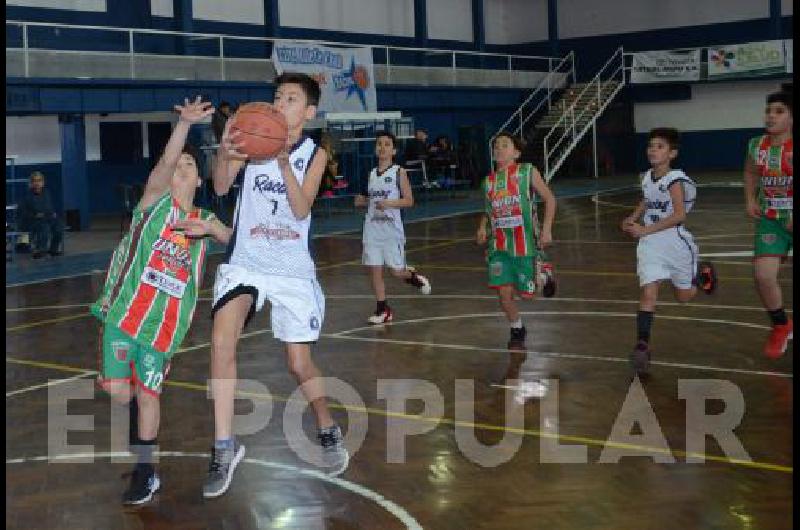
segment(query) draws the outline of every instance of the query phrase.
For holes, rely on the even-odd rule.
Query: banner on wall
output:
[[[733,45],[708,47],[708,78],[716,77],[739,76],[743,74],[754,75],[760,75],[785,72],[786,66],[783,40],[774,40],[770,41],[756,42]]]
[[[631,77],[631,83],[653,83],[675,81],[698,81],[700,78],[701,52],[700,48],[686,51],[651,51],[634,53]]]
[[[273,47],[272,57],[273,65],[279,75],[285,71],[306,73],[315,78],[320,84],[321,98],[318,110],[322,112],[373,112],[377,111],[374,73],[371,48],[361,47],[337,48],[294,41],[279,41]]]
[[[786,65],[786,72],[793,73],[793,39],[784,40],[784,50]]]

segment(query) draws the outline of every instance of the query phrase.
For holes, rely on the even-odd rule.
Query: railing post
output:
[[[131,79],[136,79],[135,61],[134,50],[134,45],[133,30],[129,30],[129,51],[130,69],[130,73]]]
[[[575,59],[574,52],[570,52],[571,56],[571,68],[572,80],[572,84],[576,84],[576,74]]]
[[[24,61],[24,75],[26,78],[29,77],[29,60],[28,39],[27,24],[22,24],[23,34],[23,39]]]
[[[457,81],[456,60],[456,53],[454,50],[451,54],[451,59],[452,81],[452,85],[456,87]]]
[[[387,84],[390,84],[391,78],[391,72],[390,53],[390,49],[387,45],[386,50],[386,72]]]
[[[508,83],[509,88],[513,88],[513,74],[511,56],[509,55],[507,56],[508,62],[508,70],[509,74]]]
[[[543,147],[544,171],[544,178],[546,182],[549,182],[549,154],[547,148],[547,136],[545,136]]]
[[[220,35],[219,40],[219,48],[220,70],[220,76],[222,81],[225,81],[225,74],[224,51],[224,37]]]
[[[552,75],[551,59],[548,59],[548,63],[547,86],[547,96],[548,112],[551,108],[551,89]]]

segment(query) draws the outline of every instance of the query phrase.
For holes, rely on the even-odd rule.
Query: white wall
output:
[[[61,162],[60,137],[58,119],[56,115],[48,115],[46,116],[16,117],[6,116],[6,155],[18,155],[16,164],[48,163]],[[18,178],[24,177],[18,174]]]
[[[450,40],[472,42],[473,38],[472,17],[472,0],[426,0],[427,33],[430,39]]]
[[[742,81],[726,83],[700,84],[692,85],[692,98],[688,100],[647,103],[635,103],[634,108],[634,125],[637,133],[645,133],[655,127],[674,127],[681,131],[696,131],[753,128],[763,127],[763,120],[766,96],[779,88],[781,80],[764,80],[762,81]]]
[[[6,154],[19,156],[16,165],[39,163],[61,163],[60,133],[57,115],[45,116],[6,117]],[[103,116],[96,114],[88,114],[85,118],[86,161],[100,161],[100,149],[99,126],[100,122],[142,122],[144,157],[149,157],[147,131],[147,122],[174,122],[176,118],[173,113],[165,112],[158,113],[118,114]]]
[[[6,0],[6,5],[28,7],[47,8],[68,10],[85,11],[106,12],[106,0]]]
[[[265,20],[264,7],[264,0],[192,0],[193,19],[198,19],[234,23],[240,23],[260,25],[264,25]]]
[[[558,0],[558,11],[559,37],[563,39],[630,32],[729,22],[769,17],[769,0],[726,0],[722,3],[718,0],[614,0],[610,2],[599,2],[595,0]]]
[[[793,0],[781,0],[781,12],[783,16],[786,16],[793,15]]]
[[[485,39],[487,44],[514,44],[528,42],[544,41],[548,39],[548,23],[547,0],[484,0],[484,11]]]
[[[397,36],[414,37],[413,0],[279,0],[279,18],[282,26]]]
[[[174,16],[173,7],[173,0],[150,0],[151,16],[172,17]]]

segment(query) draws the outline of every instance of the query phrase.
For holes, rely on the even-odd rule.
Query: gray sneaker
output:
[[[206,498],[212,498],[220,496],[226,492],[230,485],[235,468],[243,458],[245,454],[245,446],[235,441],[234,448],[228,449],[222,449],[212,448],[212,454],[207,477],[203,487],[203,496]]]
[[[322,450],[322,463],[327,474],[331,476],[337,476],[345,471],[349,462],[349,454],[343,443],[343,437],[340,428],[335,425],[329,428],[319,430],[318,437]]]

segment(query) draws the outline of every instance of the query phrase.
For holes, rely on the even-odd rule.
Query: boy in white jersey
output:
[[[396,139],[391,133],[383,131],[376,134],[376,154],[378,158],[378,165],[370,173],[365,190],[355,196],[355,207],[367,207],[363,233],[363,264],[369,268],[372,287],[377,299],[376,312],[367,319],[370,324],[381,324],[393,321],[393,313],[387,302],[383,274],[384,265],[388,266],[394,276],[416,287],[424,294],[430,294],[431,290],[430,281],[406,265],[404,250],[405,239],[400,208],[407,208],[413,206],[413,196],[411,186],[405,169],[393,163],[393,158],[396,154]]]
[[[244,167],[244,175],[234,215],[234,226],[225,260],[218,269],[214,287],[211,377],[211,390],[214,401],[215,441],[207,479],[203,488],[204,497],[217,497],[227,491],[235,468],[244,456],[244,447],[231,435],[236,375],[235,353],[236,345],[244,327],[255,312],[263,307],[265,299],[270,299],[272,334],[286,344],[287,365],[315,413],[324,463],[332,476],[343,472],[349,460],[340,429],[331,418],[319,372],[311,358],[309,345],[318,339],[324,315],[324,297],[316,278],[315,267],[308,250],[308,233],[311,207],[316,196],[327,160],[326,151],[317,148],[310,138],[302,137],[304,122],[315,117],[320,95],[318,83],[305,74],[284,73],[275,80],[274,107],[286,117],[288,128],[287,148],[273,160],[248,160],[238,151],[237,136],[230,133],[228,121],[218,153],[213,175],[215,190],[220,195],[227,193],[240,170]]]
[[[689,302],[696,294],[698,284],[706,294],[712,293],[716,286],[716,277],[713,266],[707,262],[698,262],[698,250],[691,234],[683,225],[687,213],[692,209],[696,196],[696,185],[682,170],[672,170],[670,164],[678,155],[679,138],[678,131],[672,128],[656,128],[649,133],[647,155],[652,168],[644,174],[642,182],[643,198],[633,213],[622,221],[622,230],[639,241],[637,249],[637,270],[641,287],[640,306],[637,315],[638,342],[631,356],[632,366],[636,373],[643,374],[647,372],[651,355],[649,344],[651,327],[657,299],[659,282],[671,279],[676,299],[681,302]],[[644,214],[643,223],[638,223]]]

